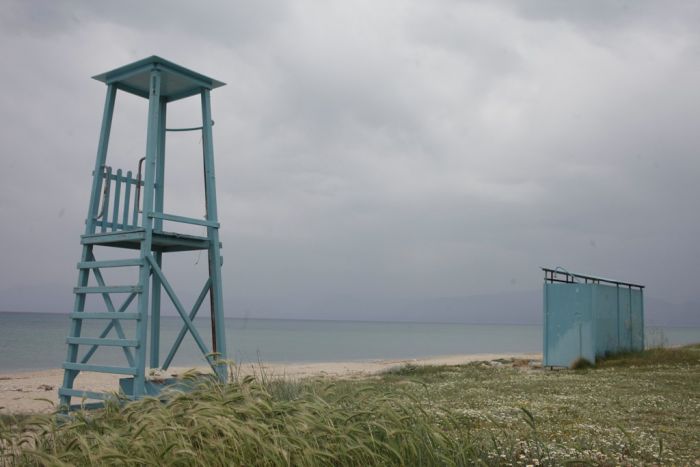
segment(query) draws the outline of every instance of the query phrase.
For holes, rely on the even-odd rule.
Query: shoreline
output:
[[[519,360],[541,360],[541,353],[481,353],[477,354],[447,355],[410,359],[385,359],[337,362],[284,363],[265,362],[242,364],[234,368],[238,376],[243,376],[262,373],[269,378],[301,379],[313,377],[332,378],[356,378],[369,377],[391,369],[410,364],[419,366],[432,365],[450,366],[482,361],[490,361],[502,359]],[[49,401],[57,402],[57,391],[62,383],[63,369],[58,368],[47,370],[17,370],[0,373],[0,414],[37,413],[49,413],[54,409]],[[76,388],[80,388],[107,392],[116,390],[121,375],[90,373],[81,373],[76,380]],[[188,367],[173,367],[164,372],[162,376],[177,375],[194,368]],[[209,367],[196,367],[197,370],[207,370]]]

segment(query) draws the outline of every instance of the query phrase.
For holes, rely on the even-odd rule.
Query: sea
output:
[[[368,361],[382,359],[410,359],[442,355],[494,353],[542,352],[542,325],[484,325],[445,323],[269,319],[225,318],[228,356],[238,363],[272,362],[291,363],[334,361]],[[67,347],[65,341],[71,321],[65,314],[0,312],[0,372],[59,368],[65,359]],[[646,340],[648,346],[677,345],[700,342],[700,328],[647,327]],[[205,361],[191,336],[188,333],[171,366],[185,367],[205,365]],[[162,316],[161,321],[161,362],[183,324],[178,316]],[[121,349],[100,347],[90,363],[121,366],[126,363]],[[85,321],[82,336],[97,337],[107,323],[101,320]],[[210,320],[206,318],[197,318],[194,325],[208,344],[211,334]],[[125,337],[132,338],[135,334],[134,324],[123,321]],[[117,338],[113,329],[109,337]]]

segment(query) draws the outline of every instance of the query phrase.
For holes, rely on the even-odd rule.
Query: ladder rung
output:
[[[58,392],[60,396],[65,396],[78,397],[87,399],[104,400],[115,398],[116,396],[115,394],[90,391],[75,389],[70,389],[61,387]]]
[[[141,315],[136,312],[74,312],[69,315],[73,319],[108,319],[112,320],[116,319],[133,320],[139,320]]]
[[[79,262],[77,265],[78,269],[103,268],[119,267],[134,266],[140,266],[144,262],[139,258],[135,258],[133,259],[113,260],[95,261],[91,261]]]
[[[135,376],[137,373],[137,368],[131,367],[120,367],[97,365],[90,364],[76,363],[65,362],[63,365],[63,369],[71,370],[95,372],[106,373],[120,374],[131,375]]]
[[[140,286],[96,286],[92,287],[74,287],[74,293],[78,294],[95,293],[139,293],[143,290]]]
[[[69,344],[96,345],[108,346],[127,347],[138,347],[140,343],[136,340],[120,339],[94,338],[76,337],[68,337],[65,341]]]
[[[88,410],[98,410],[104,408],[104,402],[91,402],[93,403],[73,404],[69,406],[69,411]],[[59,416],[63,415],[65,417],[70,417],[66,414],[59,414]]]

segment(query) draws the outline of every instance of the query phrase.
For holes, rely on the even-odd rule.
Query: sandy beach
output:
[[[522,361],[541,360],[541,353],[523,353],[521,354],[477,354],[441,356],[416,359],[394,359],[340,362],[298,363],[267,363],[243,364],[236,369],[239,375],[258,374],[262,372],[268,377],[286,378],[294,380],[311,377],[346,378],[371,376],[389,369],[409,364],[418,365],[458,365],[478,361],[492,361],[502,359],[513,359]],[[50,369],[52,370],[5,372],[0,373],[0,413],[32,413],[51,412],[57,400],[57,389],[62,384],[63,369]],[[98,391],[113,391],[117,388],[119,376],[115,375],[94,373],[81,373],[76,381],[75,388],[88,389]],[[182,373],[190,368],[171,368],[162,376],[174,376]]]

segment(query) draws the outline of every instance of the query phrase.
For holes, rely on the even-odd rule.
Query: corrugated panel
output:
[[[643,305],[643,295],[642,290],[632,289],[631,294],[631,350],[636,351],[640,351],[644,349],[644,328]]]
[[[618,324],[619,328],[618,332],[619,338],[619,346],[618,348],[620,352],[626,352],[631,351],[632,347],[631,321],[631,311],[630,288],[619,288],[619,299]]]
[[[544,365],[568,367],[579,358],[584,358],[592,362],[598,357],[620,352],[643,350],[644,338],[643,294],[641,290],[623,286],[596,284],[562,283],[544,283]]]
[[[545,295],[546,299],[545,308],[545,366],[569,366],[579,358],[584,358],[590,361],[594,361],[595,355],[595,347],[592,310],[592,284],[545,284]]]
[[[616,352],[618,348],[618,313],[617,315],[618,304],[617,287],[601,285],[593,285],[593,310],[595,323],[596,339],[596,355],[598,356]]]

